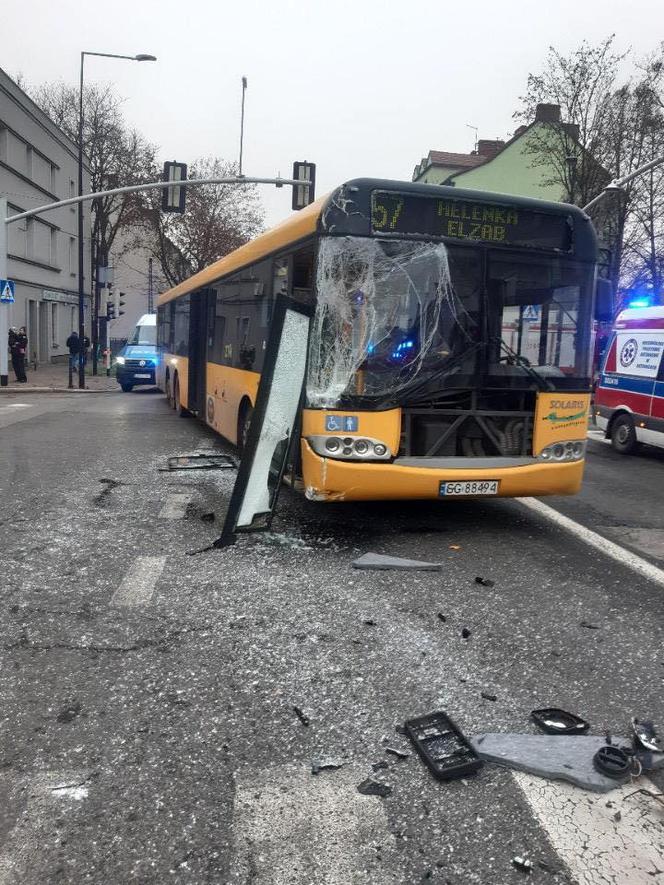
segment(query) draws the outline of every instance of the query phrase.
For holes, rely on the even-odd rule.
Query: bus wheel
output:
[[[186,416],[187,412],[182,406],[180,400],[180,391],[179,376],[176,374],[173,381],[173,388],[172,407],[182,417]]]
[[[237,447],[241,455],[246,448],[251,421],[253,413],[253,408],[251,404],[248,400],[244,400],[241,406],[238,417],[237,438]]]
[[[638,444],[635,428],[631,415],[623,414],[617,417],[611,426],[610,436],[612,447],[618,452],[622,454],[631,454],[635,452]]]

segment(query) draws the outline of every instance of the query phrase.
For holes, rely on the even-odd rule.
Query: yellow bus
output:
[[[309,500],[326,501],[574,494],[581,485],[590,395],[593,305],[597,256],[597,239],[588,217],[577,207],[492,193],[384,180],[357,178],[158,297],[158,382],[173,408],[194,414],[231,442],[243,446],[255,401],[275,298],[281,293],[314,306],[300,444],[289,472]]]

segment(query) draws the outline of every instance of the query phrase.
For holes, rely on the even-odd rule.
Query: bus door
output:
[[[200,290],[191,294],[189,336],[188,406],[188,410],[200,417],[205,415],[207,347],[208,300],[215,295],[208,290]]]

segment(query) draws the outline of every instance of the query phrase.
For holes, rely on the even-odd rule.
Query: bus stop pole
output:
[[[9,316],[10,305],[6,302],[0,302],[0,387],[8,387],[8,360]],[[0,279],[8,279],[8,227],[5,221],[8,214],[8,203],[6,197],[0,195]]]

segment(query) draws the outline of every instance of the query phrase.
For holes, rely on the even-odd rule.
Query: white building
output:
[[[16,302],[10,306],[9,326],[25,326],[27,330],[29,362],[44,363],[66,357],[65,342],[71,331],[78,328],[78,257],[77,208],[67,206],[42,215],[8,225],[8,275],[16,284]],[[17,85],[9,76],[0,69],[0,192],[8,198],[10,215],[38,206],[77,195],[77,147]],[[90,229],[89,205],[86,205],[84,221],[86,236],[84,266],[89,273],[85,277],[86,293],[89,293],[90,250],[88,240]],[[86,327],[90,328],[89,295],[86,299]],[[89,175],[84,168],[84,192],[89,192]]]

